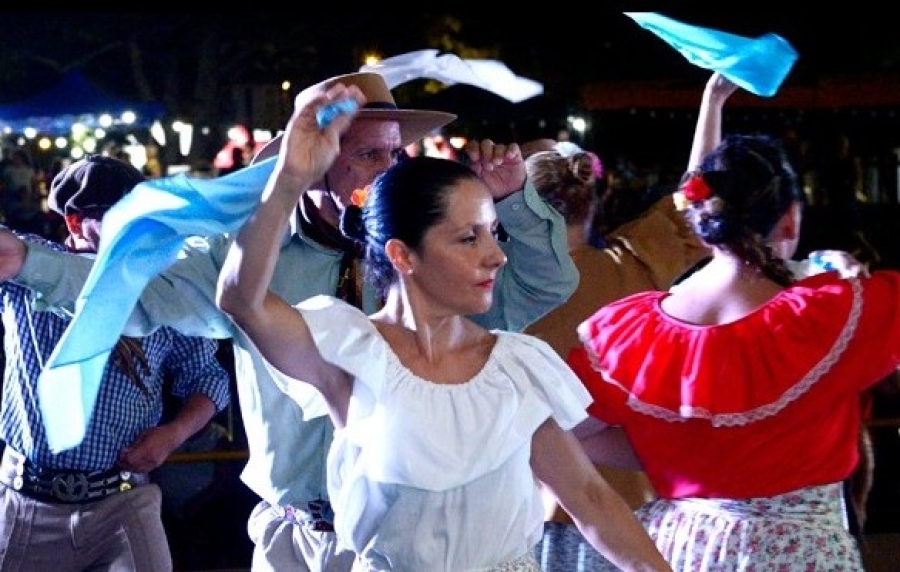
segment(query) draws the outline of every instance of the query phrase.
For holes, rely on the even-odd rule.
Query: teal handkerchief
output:
[[[790,71],[799,54],[782,36],[772,33],[755,38],[748,38],[729,33],[683,23],[654,12],[626,12],[625,14],[644,28],[652,32],[676,49],[691,63],[702,68],[719,72],[740,87],[754,94],[768,97],[775,94]]]

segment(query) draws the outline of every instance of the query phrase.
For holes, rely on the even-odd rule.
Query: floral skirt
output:
[[[654,500],[636,510],[637,515],[675,571],[694,572],[801,572],[864,571],[857,543],[844,526],[840,483],[802,489],[778,496],[740,500],[700,499]]]
[[[533,554],[527,554],[512,561],[507,562],[501,565],[483,569],[479,569],[478,572],[542,572]]]

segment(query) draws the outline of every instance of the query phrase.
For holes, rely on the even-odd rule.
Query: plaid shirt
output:
[[[74,448],[55,454],[50,451],[46,439],[36,392],[37,381],[40,373],[71,320],[50,311],[33,311],[31,302],[36,295],[31,290],[10,282],[0,282],[0,309],[3,323],[5,363],[0,414],[0,438],[37,465],[49,468],[88,471],[109,469],[115,466],[120,450],[131,445],[141,432],[158,425],[163,415],[164,397],[167,392],[181,399],[199,393],[208,396],[220,412],[229,402],[229,376],[215,356],[218,344],[214,339],[186,336],[164,326],[146,337],[137,339],[144,351],[149,368],[138,368],[141,383],[136,383],[114,364],[112,357],[107,364],[94,411],[83,442]],[[66,250],[63,246],[30,235],[25,238],[59,250]]]

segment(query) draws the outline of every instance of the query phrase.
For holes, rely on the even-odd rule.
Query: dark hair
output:
[[[566,157],[555,151],[546,151],[532,154],[526,160],[526,167],[529,178],[542,198],[561,214],[568,225],[583,223],[591,214],[591,206],[597,199],[596,182],[593,170],[593,157],[587,152],[577,152],[571,156]]]
[[[470,167],[452,160],[425,156],[417,156],[398,162],[376,177],[370,188],[363,207],[349,204],[342,214],[340,227],[343,234],[365,246],[365,277],[383,297],[396,277],[394,268],[385,251],[387,240],[394,238],[399,239],[414,251],[419,248],[427,230],[443,220],[446,208],[446,196],[450,187],[465,179],[478,177]]]
[[[784,261],[774,255],[766,243],[767,237],[792,204],[804,199],[794,171],[782,146],[777,139],[760,135],[729,135],[711,152],[704,158],[698,171],[686,174],[686,182],[695,177],[701,178],[709,188],[709,197],[692,202],[687,210],[688,218],[700,238],[708,244],[724,247],[760,269],[771,279],[783,285],[793,283],[793,278]]]

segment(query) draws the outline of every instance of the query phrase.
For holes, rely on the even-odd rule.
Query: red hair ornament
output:
[[[690,178],[682,187],[682,191],[686,199],[692,203],[702,201],[707,199],[712,195],[712,191],[708,184],[702,176],[698,174]]]
[[[371,183],[362,188],[358,188],[354,190],[351,196],[350,203],[360,208],[364,206],[371,188]]]

